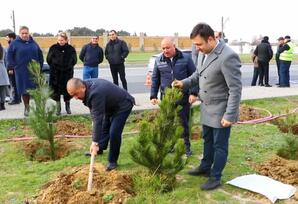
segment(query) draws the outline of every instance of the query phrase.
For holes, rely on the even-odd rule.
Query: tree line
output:
[[[75,27],[71,29],[67,29],[66,32],[68,32],[72,35],[70,36],[102,36],[104,32],[105,33],[110,31],[102,28],[98,29],[95,30],[95,31],[86,27]],[[39,33],[35,32],[31,34],[34,37],[51,37],[56,35],[57,34],[47,33]],[[0,30],[0,37],[4,37],[9,33],[14,31],[10,29],[9,29],[2,29],[4,30]],[[124,30],[119,30],[121,31],[117,31],[119,36],[131,36],[131,34],[128,32]],[[132,34],[136,37],[136,33]],[[59,32],[63,31],[61,30],[57,31]]]

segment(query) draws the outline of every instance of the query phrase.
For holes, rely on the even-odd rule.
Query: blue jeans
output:
[[[104,149],[103,150],[107,149],[108,143],[110,142],[108,159],[110,163],[115,162],[116,163],[119,157],[122,138],[122,132],[125,125],[127,119],[130,113],[132,108],[128,110],[127,111],[115,114],[116,115],[108,116],[106,115],[104,120],[102,137],[100,137],[100,141],[98,141],[100,149]]]
[[[98,66],[96,67],[84,66],[83,69],[83,80],[84,80],[92,78],[98,78]]]
[[[203,158],[201,161],[200,168],[204,171],[210,171],[210,177],[213,177],[219,181],[222,175],[222,172],[226,164],[228,155],[228,151],[229,139],[231,127],[221,128],[214,128],[204,125],[203,126],[203,131],[204,147]]]
[[[281,60],[280,63],[280,86],[290,86],[290,82],[288,81],[290,81],[289,68],[290,70],[291,61],[285,61]]]

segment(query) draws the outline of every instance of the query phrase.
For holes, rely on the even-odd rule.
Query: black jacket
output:
[[[129,52],[126,42],[117,38],[116,40],[111,40],[107,43],[105,51],[105,56],[109,63],[110,64],[120,64],[124,63],[126,57],[128,56]]]
[[[265,40],[262,40],[261,42],[256,48],[254,52],[254,53],[258,58],[258,60],[264,62],[268,62],[272,59],[273,55],[273,52],[271,46],[269,42]]]
[[[135,103],[134,99],[128,92],[112,83],[106,80],[102,79],[91,79],[84,81],[86,87],[85,98],[83,102],[85,106],[89,107],[93,121],[93,141],[99,141],[100,134],[102,133],[102,129],[103,121],[105,115],[109,117],[113,116],[115,114],[130,110]]]

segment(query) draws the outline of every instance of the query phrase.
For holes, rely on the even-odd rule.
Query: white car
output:
[[[161,55],[163,54],[161,53],[153,55],[152,55],[149,60],[149,62],[147,66],[147,72],[146,77],[145,84],[147,87],[151,87],[152,83],[152,75],[153,71],[156,58],[160,56]],[[184,53],[188,53],[191,54],[191,50],[180,50]]]

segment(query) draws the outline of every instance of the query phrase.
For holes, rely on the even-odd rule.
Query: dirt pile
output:
[[[272,158],[265,162],[255,167],[256,170],[259,174],[270,177],[281,182],[292,185],[296,187],[298,187],[298,161],[296,160],[287,160],[277,156],[273,156]],[[294,199],[298,201],[298,190],[294,196]]]
[[[251,107],[247,105],[241,105],[240,108],[240,114],[239,121],[247,121],[257,119],[262,117],[261,111]]]
[[[115,203],[124,203],[126,199],[133,195],[132,179],[127,173],[116,171],[106,172],[105,167],[99,164],[95,164],[94,171],[92,189],[90,193],[86,191],[89,171],[89,164],[82,167],[73,169],[71,174],[63,174],[59,175],[57,179],[46,184],[43,188],[36,200],[36,203],[41,204],[92,204]]]
[[[72,121],[66,120],[61,120],[56,123],[57,133],[55,134],[60,135],[77,135],[84,136],[91,135],[91,128],[90,128],[86,125],[85,124]]]

